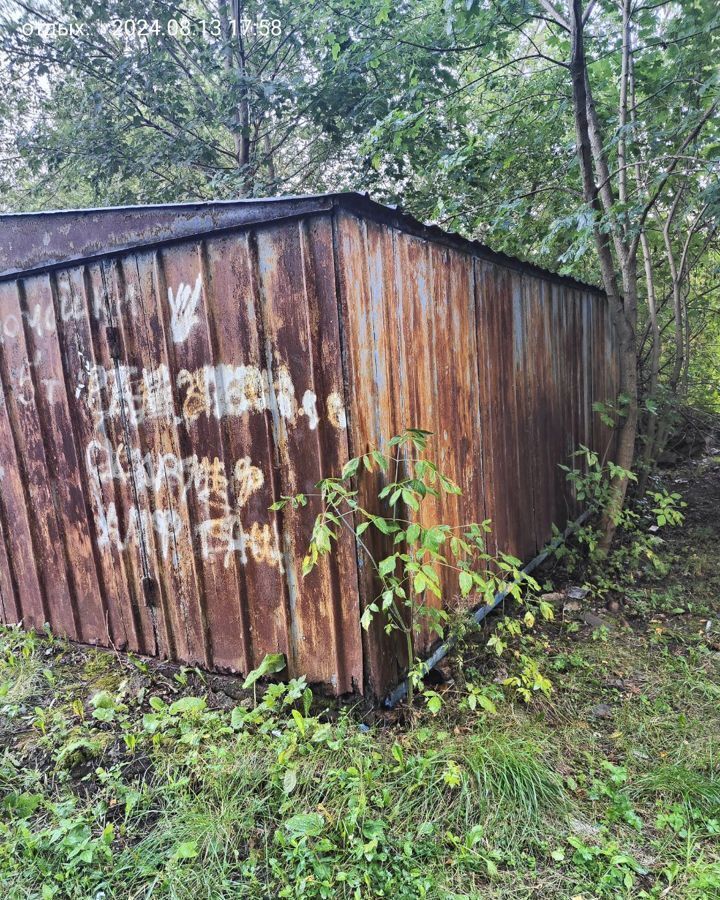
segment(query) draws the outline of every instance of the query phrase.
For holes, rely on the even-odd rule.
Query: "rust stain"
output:
[[[375,622],[367,635],[360,631],[360,611],[376,594],[373,572],[347,532],[338,542],[338,552],[303,579],[300,566],[320,502],[313,496],[303,514],[268,510],[279,495],[316,492],[316,482],[339,471],[345,461],[412,425],[434,431],[433,454],[464,493],[427,504],[422,524],[494,520],[489,546],[528,559],[545,543],[552,523],[562,526],[580,511],[558,466],[581,441],[612,455],[614,436],[592,409],[593,401],[613,399],[618,380],[614,332],[607,304],[598,292],[444,234],[352,194],[293,200],[0,217],[4,242],[0,268],[0,617],[91,643],[176,659],[217,671],[246,673],[271,652],[285,652],[290,675],[299,675],[335,694],[364,691],[378,697],[407,667],[402,642]],[[378,475],[361,485],[361,502],[372,508],[383,479]],[[444,604],[457,605],[452,577],[443,575]],[[433,635],[420,634],[418,651],[429,648]],[[387,550],[377,538],[372,552]]]

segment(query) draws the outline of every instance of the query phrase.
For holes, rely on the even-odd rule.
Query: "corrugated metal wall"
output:
[[[454,522],[494,519],[493,544],[527,559],[547,540],[552,522],[563,524],[578,513],[557,467],[580,441],[603,449],[611,436],[590,409],[593,400],[614,397],[617,372],[607,305],[597,293],[475,251],[469,242],[446,243],[438,232],[422,234],[348,202],[321,207],[289,200],[277,222],[246,222],[247,215],[223,209],[222,231],[212,232],[214,219],[192,209],[175,235],[167,212],[152,245],[122,250],[129,236],[118,232],[113,255],[57,260],[42,268],[41,227],[33,221],[25,265],[41,267],[19,275],[8,258],[0,285],[0,615],[38,629],[47,621],[56,632],[83,641],[169,657],[221,671],[248,672],[269,652],[286,652],[290,670],[339,694],[364,688],[380,694],[402,671],[403,655],[376,630],[361,646],[360,609],[374,591],[367,568],[345,535],[338,552],[304,580],[299,572],[318,502],[298,513],[272,513],[268,508],[278,496],[312,491],[317,480],[337,472],[348,458],[412,425],[436,432],[433,451],[442,469],[462,485],[463,493],[427,511],[430,519]],[[148,236],[134,219],[129,238],[146,245]],[[206,234],[186,234],[196,222],[210,223]],[[367,503],[379,485],[365,484]],[[77,226],[74,248],[83,243]]]
[[[362,674],[358,602],[353,546],[342,542],[339,555],[302,580],[299,564],[310,536],[313,515],[284,517],[267,509],[279,495],[311,490],[321,477],[337,471],[347,457],[330,218],[313,218],[121,256],[0,284],[3,337],[0,365],[5,401],[0,409],[2,576],[3,618],[40,628],[46,621],[59,633],[84,641],[162,655],[221,670],[248,672],[269,652],[285,651],[294,670],[341,693],[361,688]],[[149,575],[157,584],[147,597],[142,583]]]
[[[501,265],[343,211],[337,216],[338,256],[346,340],[352,454],[358,455],[411,425],[433,431],[432,454],[442,470],[460,485],[464,494],[424,503],[425,525],[492,520],[489,551],[500,549],[524,560],[530,559],[547,543],[553,522],[562,527],[580,513],[559,467],[580,443],[606,450],[613,436],[592,411],[592,401],[615,398],[617,377],[608,304],[597,291],[577,289],[555,278]],[[377,691],[401,678],[405,664],[402,642],[394,641],[383,655],[371,651],[383,640],[381,622],[377,622],[367,642],[367,678]],[[360,564],[363,604],[377,593],[372,571]],[[382,483],[364,478],[362,500],[369,508]],[[459,605],[456,585],[449,577],[444,584],[446,601]],[[381,558],[391,550],[377,546],[374,554]],[[431,637],[425,634],[419,644],[427,649]]]

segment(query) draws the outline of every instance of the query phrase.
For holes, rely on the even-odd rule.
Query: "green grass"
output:
[[[117,654],[86,650],[12,629],[0,630],[0,897],[10,900],[214,900],[242,898],[421,898],[602,900],[606,898],[720,898],[720,655],[715,648],[719,599],[715,545],[704,524],[681,533],[666,546],[667,565],[650,578],[634,573],[622,613],[608,615],[604,630],[559,617],[523,647],[555,684],[551,695],[526,704],[500,683],[516,663],[511,649],[499,659],[486,651],[487,632],[472,637],[466,654],[466,676],[494,702],[469,709],[466,693],[438,687],[444,703],[436,715],[418,707],[411,721],[308,702],[301,682],[238,703],[211,691],[205,679],[190,670],[173,671]]]
[[[688,806],[709,817],[720,819],[720,772],[711,762],[705,772],[681,763],[664,763],[654,767],[648,772],[637,777],[633,786],[633,795],[643,798],[655,798],[661,802],[672,801],[681,801]]]
[[[1,711],[8,736],[0,762],[0,895],[9,898],[88,898],[353,897],[378,896],[413,897],[480,896],[531,848],[542,853],[543,830],[551,820],[559,828],[568,807],[567,793],[540,738],[515,732],[509,722],[470,718],[420,716],[413,728],[365,727],[352,711],[340,711],[333,722],[299,712],[282,692],[255,708],[249,700],[231,712],[208,708],[204,700],[191,698],[198,681],[185,687],[112,654],[90,653],[8,629],[0,633],[0,648],[25,662],[4,669],[5,701]],[[25,691],[33,661],[46,664],[47,674]]]
[[[0,636],[1,649],[25,661],[3,669],[5,748],[0,760],[0,895],[15,900],[38,898],[172,898],[176,900],[283,897],[582,898],[676,896],[691,899],[720,896],[720,772],[717,761],[720,721],[716,693],[720,669],[716,657],[696,645],[671,650],[650,633],[618,629],[607,642],[593,642],[587,634],[553,635],[550,653],[570,660],[552,698],[527,706],[505,700],[495,714],[463,712],[449,697],[439,715],[419,713],[412,727],[381,725],[365,730],[357,713],[304,715],[279,698],[254,710],[249,700],[232,711],[209,708],[204,702],[175,703],[202,685],[194,679],[185,688],[110,654],[91,663],[105,698],[97,709],[90,701],[98,692],[78,650],[8,630]],[[614,719],[597,722],[588,713],[600,699],[614,704]],[[611,670],[621,672],[634,692],[604,687]],[[106,692],[112,674],[115,693]]]
[[[4,639],[0,647],[0,704],[18,704],[29,701],[38,689],[42,679],[42,667],[40,658],[36,651],[36,637],[27,635],[17,628],[7,628],[4,633]]]

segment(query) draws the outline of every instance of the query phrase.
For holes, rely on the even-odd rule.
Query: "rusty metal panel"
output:
[[[306,215],[330,208],[333,195],[314,197],[288,198],[269,198],[247,201],[229,201],[29,213],[0,214],[0,230],[5,238],[0,245],[0,275],[18,275],[37,266],[59,265],[92,255],[108,255],[114,251],[133,250],[142,245],[181,239],[224,229]]]
[[[502,518],[506,513],[507,507],[505,502],[496,496],[495,488],[499,481],[500,471],[496,464],[494,449],[502,448],[506,442],[497,434],[498,425],[503,422],[498,394],[493,377],[501,374],[501,368],[493,365],[492,360],[498,358],[497,333],[493,326],[499,307],[495,291],[499,286],[494,276],[493,266],[474,260],[475,339],[477,348],[478,409],[480,443],[479,452],[482,460],[484,511],[484,518],[492,520],[493,530],[489,542],[489,550],[494,554],[497,550],[497,537],[502,528]],[[504,367],[511,366],[507,353],[504,357]],[[500,462],[505,459],[504,453],[497,457]],[[515,422],[514,417],[508,417],[508,422]]]
[[[266,365],[276,373],[271,389],[272,425],[279,469],[280,493],[312,492],[317,481],[336,472],[347,457],[345,415],[340,365],[338,325],[334,273],[330,258],[332,239],[328,226],[300,223],[296,226],[271,228],[257,232],[257,248],[261,301],[264,308],[263,330],[267,356]],[[314,498],[302,515],[287,516],[282,523],[282,548],[291,618],[290,649],[300,671],[320,671],[327,682],[335,681],[339,650],[333,653],[332,635],[344,635],[348,641],[360,642],[356,574],[348,564],[354,557],[351,535],[345,530],[340,538],[341,560],[330,561],[326,557],[307,579],[301,577],[301,562],[310,539],[313,515],[321,510],[319,500]],[[345,691],[351,688],[349,677],[342,675]],[[359,661],[356,646],[352,646],[353,658]],[[342,603],[351,605],[343,616]],[[346,613],[350,612],[353,625],[351,629]],[[355,673],[355,683],[362,681]]]
[[[279,495],[314,492],[317,481],[339,471],[345,461],[410,426],[434,431],[433,455],[464,492],[424,506],[423,525],[493,520],[489,547],[527,559],[580,509],[559,467],[580,442],[611,452],[615,438],[592,409],[593,401],[612,399],[618,381],[614,330],[607,304],[598,292],[421,224],[354,194],[309,198],[0,217],[6,247],[0,260],[0,611],[3,620],[41,626],[82,641],[168,657],[222,672],[248,672],[269,652],[285,652],[291,671],[338,694],[364,690],[376,696],[400,678],[407,663],[399,636],[386,636],[379,619],[361,635],[360,610],[378,591],[371,568],[347,531],[339,539],[338,552],[303,579],[300,566],[320,504],[316,496],[303,511],[269,512]],[[371,509],[383,481],[380,475],[361,484],[361,501]],[[445,575],[443,603],[457,607],[454,581]],[[433,635],[420,634],[417,651],[429,648]],[[373,553],[389,550],[377,538]]]
[[[547,418],[549,457],[551,484],[551,522],[556,524],[570,519],[565,502],[564,477],[558,467],[559,463],[564,463],[568,454],[564,412],[562,407],[564,380],[562,372],[563,358],[561,347],[563,332],[561,323],[562,307],[556,285],[543,283],[544,292],[543,301],[546,320],[545,327],[547,346],[546,370]]]
[[[463,487],[463,495],[424,504],[423,525],[444,521],[481,521],[486,518],[482,429],[478,373],[480,358],[477,339],[474,259],[458,252],[344,213],[338,217],[337,240],[350,412],[350,443],[354,455],[383,444],[393,435],[408,427],[423,427],[437,435],[432,448],[440,466]],[[401,676],[405,664],[404,647],[396,634],[388,640],[383,634],[382,622],[375,620],[366,639],[366,672],[371,689],[379,690]],[[361,502],[373,509],[384,480],[379,473],[361,482]],[[371,570],[361,555],[360,562],[362,603],[372,602],[378,589]],[[377,559],[390,552],[390,546],[374,535],[370,549]],[[458,603],[449,593],[458,589],[449,576],[443,581],[447,603]],[[422,633],[418,643],[419,650],[431,643],[431,634]]]
[[[282,493],[313,492],[317,480],[336,471],[348,457],[331,221],[317,216],[130,252],[0,283],[2,338],[0,365],[3,385],[0,506],[2,618],[40,628],[47,621],[56,632],[78,640],[166,656],[221,671],[247,672],[269,652],[286,652],[290,670],[339,694],[362,689],[362,666],[355,560],[351,537],[341,538],[338,555],[303,580],[299,568],[319,501],[312,500],[304,515],[270,513],[269,506]]]
[[[433,451],[442,468],[463,485],[463,498],[427,505],[422,523],[494,520],[491,548],[529,559],[547,542],[553,523],[562,527],[580,511],[559,465],[568,463],[578,443],[593,443],[593,389],[605,396],[608,384],[598,381],[596,340],[601,338],[598,323],[606,319],[606,304],[596,295],[523,270],[506,267],[363,219],[349,211],[338,214],[337,239],[350,411],[351,452],[359,454],[406,427],[423,427],[436,433]],[[365,646],[366,668],[374,685],[394,680],[405,665],[400,645],[381,640],[379,626]],[[378,588],[366,564],[361,582],[362,604],[371,601]],[[362,501],[370,507],[381,484],[380,478],[363,488]],[[422,633],[418,646],[428,646],[432,636]],[[602,360],[610,347],[602,331]],[[444,602],[453,603],[448,581]]]
[[[506,332],[512,340],[512,355],[514,366],[514,376],[512,380],[514,407],[510,406],[510,414],[514,419],[513,435],[508,450],[517,463],[515,481],[510,474],[504,487],[507,492],[516,492],[522,511],[512,524],[512,543],[508,543],[510,553],[521,559],[531,558],[536,548],[536,494],[537,490],[536,455],[538,450],[534,435],[534,358],[528,351],[532,346],[532,313],[523,273],[511,272],[510,296],[512,305],[511,324]],[[499,540],[499,549],[506,549]]]
[[[436,435],[437,456],[441,469],[459,485],[462,495],[443,495],[435,510],[436,521],[458,523],[485,520],[485,508],[481,421],[479,414],[480,402],[477,374],[478,357],[475,300],[475,274],[473,261],[454,250],[431,244],[429,248],[433,278],[432,286],[433,308],[431,339],[434,352],[433,365],[437,398],[435,418],[430,427]],[[464,602],[457,594],[457,580],[448,570],[441,580],[444,595],[456,611]]]
[[[378,224],[341,213],[335,222],[335,243],[344,341],[343,356],[348,402],[349,453],[358,456],[373,447],[384,446],[387,439],[402,430],[410,415],[407,408],[408,356],[402,351],[404,310],[399,302],[403,273],[396,269],[395,248],[396,233]],[[388,686],[402,678],[405,664],[403,643],[397,633],[385,637],[382,621],[377,616],[363,637],[365,664],[365,681],[369,691],[379,696]],[[360,602],[363,608],[375,598],[377,587],[371,565],[363,553],[357,552],[357,565]],[[359,502],[372,510],[384,481],[381,472],[376,472],[373,476],[362,479],[359,488]],[[366,534],[369,550],[377,560],[386,556],[391,547],[373,530]]]
[[[20,480],[19,490],[23,492],[31,541],[20,550],[22,556],[31,556],[36,566],[40,595],[33,599],[31,611],[35,628],[46,620],[59,634],[74,635],[78,633],[78,611],[69,572],[68,547],[63,538],[63,526],[58,502],[49,477],[55,461],[55,447],[50,436],[51,424],[48,420],[48,385],[43,384],[38,377],[37,367],[40,360],[30,336],[33,331],[54,330],[54,310],[46,277],[43,284],[3,284],[2,305],[5,334],[10,322],[13,337],[3,341],[2,364],[3,382],[11,388],[5,394],[9,432],[3,435],[3,441],[14,445],[17,468],[14,474]],[[6,524],[7,531],[14,525],[11,519]],[[39,302],[44,287],[46,292]]]

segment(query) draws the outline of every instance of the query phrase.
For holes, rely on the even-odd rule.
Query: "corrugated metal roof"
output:
[[[160,246],[192,236],[208,235],[239,227],[330,211],[334,207],[344,208],[394,228],[468,253],[476,257],[561,284],[602,294],[600,288],[490,249],[482,243],[422,222],[398,208],[381,204],[358,192],[320,194],[191,203],[164,204],[0,214],[0,280],[24,273],[47,270],[64,264],[117,255],[131,248]]]

